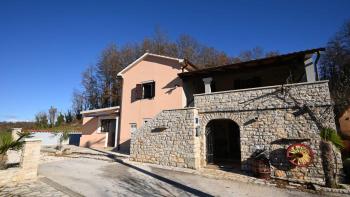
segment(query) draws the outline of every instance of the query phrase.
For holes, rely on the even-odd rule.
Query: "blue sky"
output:
[[[283,53],[324,46],[329,38],[338,30],[346,19],[350,19],[350,1],[345,0],[323,1],[286,0],[256,1],[194,1],[106,1],[63,1],[32,1],[0,0],[0,121],[9,120],[32,120],[38,111],[47,110],[52,104],[63,111],[71,107],[71,96],[74,88],[80,89],[81,73],[90,65],[95,63],[101,50],[110,43],[115,42],[118,46],[131,42],[137,42],[153,34],[155,27],[159,27],[167,32],[170,38],[174,39],[180,34],[186,33],[196,38],[201,42],[224,51],[232,55],[237,55],[240,51],[260,46],[267,50],[277,50]]]

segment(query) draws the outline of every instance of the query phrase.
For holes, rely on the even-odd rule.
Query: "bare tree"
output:
[[[189,60],[194,63],[196,63],[197,60],[202,46],[201,45],[197,40],[190,36],[183,34],[185,35],[180,35],[180,36],[177,41],[178,55],[176,56],[183,58],[185,58]]]
[[[73,113],[76,119],[80,120],[81,118],[80,112],[84,109],[84,97],[82,93],[77,90],[74,90],[73,92],[72,101],[72,105]],[[72,122],[73,120],[72,115],[70,110],[68,110],[68,111],[65,118],[67,123]]]
[[[188,35],[182,35],[175,41],[170,40],[166,32],[159,28],[156,28],[153,36],[149,38],[145,38],[142,42],[138,43],[127,44],[120,48],[118,48],[115,44],[111,44],[103,50],[96,65],[91,66],[83,73],[82,80],[83,90],[81,94],[73,94],[73,110],[76,115],[83,109],[93,109],[101,107],[106,107],[119,105],[121,92],[121,84],[117,77],[118,73],[129,64],[134,61],[146,52],[155,53],[160,55],[164,55],[188,59],[198,67],[203,68],[222,65],[255,59],[264,56],[264,53],[263,49],[259,47],[241,53],[239,57],[232,57],[222,51],[220,51],[213,47],[207,46],[201,43],[194,38]],[[276,54],[272,52],[265,54],[270,56]],[[84,101],[80,101],[82,97]]]
[[[83,71],[82,79],[82,83],[84,90],[83,95],[85,102],[86,105],[83,107],[86,109],[95,109],[100,107],[99,102],[99,95],[100,95],[98,87],[98,83],[95,71],[95,67],[91,66],[84,72]]]
[[[51,106],[49,110],[48,109],[49,115],[49,122],[51,127],[54,127],[56,119],[57,113],[57,108],[56,108],[52,106]]]
[[[247,50],[243,51],[239,54],[237,58],[241,61],[248,61],[262,58],[266,57],[270,57],[274,56],[279,55],[279,52],[277,51],[273,51],[265,52],[263,48],[258,46],[251,49],[252,50]]]
[[[101,94],[100,99],[101,97],[101,107],[107,107],[119,105],[120,87],[119,81],[117,78],[117,74],[124,68],[121,59],[122,61],[121,55],[116,46],[116,45],[112,44],[105,49],[102,53],[99,61],[97,65],[97,76],[99,80],[99,86]],[[126,53],[123,54],[126,55]]]
[[[332,98],[335,103],[336,116],[338,117],[341,112],[348,106],[350,105],[350,42],[350,19],[343,26],[327,44],[326,50],[321,59],[321,63],[320,72],[322,79],[328,79]]]

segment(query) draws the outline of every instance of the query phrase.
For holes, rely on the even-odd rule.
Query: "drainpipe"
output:
[[[116,115],[119,116],[117,120],[116,119],[116,124],[118,124],[118,127],[116,128],[115,139],[115,147],[117,147],[117,150],[120,150],[120,138],[121,126],[121,122],[122,116],[121,118],[122,110],[122,103],[123,89],[123,85],[124,81],[122,76],[117,76],[117,79],[120,80],[120,85],[121,89],[120,87],[121,94],[118,96],[120,96],[119,105],[119,114]]]
[[[317,55],[314,66],[315,72],[316,81],[320,80],[319,79],[317,65],[319,61],[320,57],[320,53],[321,52],[317,51]]]

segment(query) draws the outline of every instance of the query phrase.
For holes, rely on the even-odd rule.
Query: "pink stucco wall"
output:
[[[129,146],[130,138],[130,123],[136,123],[138,129],[142,126],[144,118],[152,118],[161,111],[167,109],[181,108],[185,106],[183,89],[181,79],[176,75],[181,72],[181,66],[176,60],[172,60],[159,57],[147,56],[146,58],[125,72],[122,76],[123,80],[122,97],[120,131],[120,143],[121,147],[125,146]],[[132,98],[132,92],[136,85],[145,81],[149,81],[150,80],[155,80],[155,97],[151,99],[146,99],[136,100]]]
[[[105,142],[106,134],[104,133],[98,133],[99,119],[96,117],[84,117],[83,120],[82,131],[82,135],[80,139],[80,146],[87,147],[103,147],[105,146]]]

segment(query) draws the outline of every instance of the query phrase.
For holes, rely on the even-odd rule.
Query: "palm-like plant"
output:
[[[335,154],[333,150],[332,143],[336,148],[341,149],[344,147],[343,142],[341,138],[338,134],[337,131],[331,128],[323,128],[321,131],[320,135],[321,139],[320,148],[321,152],[322,164],[325,176],[325,180],[326,186],[331,188],[335,188],[337,187],[336,176],[337,167],[336,166],[334,170],[334,164],[337,164],[336,157],[334,156]]]
[[[63,146],[62,143],[67,140],[69,139],[70,133],[68,130],[64,129],[65,130],[61,130],[63,131],[55,135],[60,135],[59,138],[59,142],[58,149],[61,150],[62,150]]]
[[[18,150],[22,148],[25,142],[22,140],[25,138],[31,137],[31,134],[27,132],[17,132],[18,137],[19,135],[18,139],[14,140],[12,136],[11,132],[0,132],[0,170],[5,169],[6,169],[7,155],[7,151],[10,150]]]

